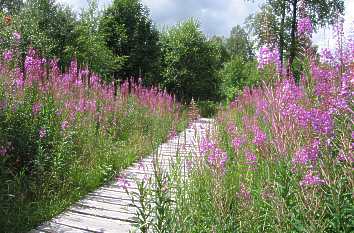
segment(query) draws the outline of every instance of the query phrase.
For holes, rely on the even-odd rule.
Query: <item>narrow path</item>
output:
[[[212,119],[201,118],[196,121],[186,130],[160,146],[155,153],[141,160],[125,170],[120,175],[124,179],[118,179],[103,186],[97,190],[87,195],[80,201],[71,206],[70,208],[55,218],[31,231],[29,233],[80,233],[84,232],[103,233],[127,233],[134,230],[132,218],[135,216],[136,210],[131,204],[131,198],[124,189],[127,188],[129,192],[137,190],[136,180],[140,180],[147,176],[152,177],[154,173],[154,168],[153,161],[158,161],[159,168],[168,173],[178,157],[182,158],[181,159],[183,173],[191,163],[190,159],[194,160],[200,156],[199,151],[199,142],[201,138],[205,136],[212,126]],[[126,187],[123,187],[125,183],[121,180],[127,181]]]

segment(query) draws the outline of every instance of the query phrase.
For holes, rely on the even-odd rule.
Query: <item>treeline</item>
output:
[[[304,6],[301,1],[268,0],[258,12],[247,19],[244,27],[237,25],[232,29],[228,38],[215,36],[209,39],[204,35],[197,20],[191,19],[159,32],[149,14],[149,9],[142,4],[140,0],[114,0],[106,10],[100,11],[96,0],[90,0],[87,8],[77,15],[73,10],[52,0],[0,0],[0,7],[2,20],[0,33],[1,39],[0,52],[4,52],[11,44],[12,36],[11,31],[17,31],[21,34],[19,50],[24,58],[28,49],[35,48],[43,58],[57,58],[60,62],[60,67],[64,71],[72,59],[77,59],[80,66],[89,68],[109,81],[114,81],[118,84],[125,79],[141,79],[146,86],[155,85],[174,93],[179,100],[188,102],[193,98],[200,101],[207,100],[217,101],[233,99],[244,87],[256,84],[259,80],[255,50],[265,45],[279,49],[281,68],[296,75],[301,68],[296,61],[301,57],[302,51],[312,49],[316,55],[316,48],[308,41],[302,39],[297,33],[300,19],[311,18],[314,28],[334,23],[337,15],[344,12],[343,0],[310,1]],[[304,15],[304,7],[308,8],[309,15]]]

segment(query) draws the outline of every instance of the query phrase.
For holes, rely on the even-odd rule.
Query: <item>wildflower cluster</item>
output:
[[[1,212],[10,214],[2,215],[2,223],[13,224],[6,220],[14,217],[23,218],[28,214],[28,207],[33,211],[38,211],[37,206],[48,208],[48,198],[67,203],[74,193],[83,193],[87,190],[97,187],[136,157],[151,151],[155,145],[163,140],[171,128],[176,129],[180,119],[180,108],[174,97],[165,91],[155,88],[146,88],[140,83],[131,82],[131,89],[128,88],[128,81],[124,81],[120,86],[106,81],[85,67],[79,67],[77,60],[72,61],[66,72],[60,72],[58,59],[43,59],[34,49],[30,49],[20,64],[17,58],[18,54],[15,47],[0,53],[0,171],[0,180],[7,180],[7,185],[0,188],[0,193],[5,193],[0,198]],[[117,184],[125,188],[130,185],[125,177],[120,177]],[[13,33],[13,40],[17,41],[21,40],[21,34]],[[14,202],[13,199],[21,199],[21,202]],[[31,226],[39,222],[30,222]],[[25,209],[22,213],[16,212]]]
[[[258,61],[258,67],[259,69],[263,69],[268,65],[272,64],[276,66],[277,71],[280,71],[280,60],[279,51],[276,49],[271,49],[271,47],[267,45],[264,46],[259,49],[259,53],[257,57]]]
[[[313,28],[311,19],[309,17],[306,17],[299,19],[297,25],[297,32],[301,35],[312,35],[313,31]]]
[[[200,151],[201,155],[205,156],[207,159],[209,166],[216,170],[215,171],[219,172],[224,173],[225,169],[226,163],[228,159],[226,152],[225,152],[218,147],[216,143],[212,140],[207,138],[203,138],[200,145]]]
[[[277,206],[277,209],[270,208],[279,216],[283,208],[289,208],[286,200],[295,204],[306,218],[318,219],[318,215],[326,218],[324,213],[320,213],[317,209],[329,208],[334,201],[327,190],[331,190],[344,198],[346,192],[351,193],[352,185],[353,154],[352,107],[354,76],[353,43],[350,39],[333,51],[326,49],[322,50],[320,61],[308,55],[309,63],[303,63],[308,73],[303,73],[299,82],[295,82],[294,77],[286,77],[280,73],[280,78],[272,82],[265,81],[263,86],[251,89],[247,87],[241,95],[231,102],[227,109],[219,114],[218,121],[220,125],[219,138],[220,145],[208,144],[208,148],[225,148],[229,158],[236,158],[228,161],[224,183],[230,180],[238,183],[239,190],[236,195],[240,203],[249,203],[240,207],[244,209],[239,211],[246,216],[250,206],[251,192],[260,190],[259,183],[270,184],[260,193],[271,193],[266,198],[261,198],[270,205]],[[264,70],[267,65],[272,64],[279,68],[278,51],[263,46],[258,57],[259,63],[259,69]],[[308,17],[304,17],[298,21],[298,34],[310,36],[313,30],[311,21]],[[277,187],[288,187],[286,192],[302,198],[303,201],[285,197]],[[256,209],[264,204],[260,203],[251,207]],[[341,27],[338,27],[339,34],[343,37]],[[264,75],[274,75],[274,71]],[[226,186],[230,191],[232,186]],[[327,211],[327,217],[332,215]],[[255,173],[249,172],[258,169]]]

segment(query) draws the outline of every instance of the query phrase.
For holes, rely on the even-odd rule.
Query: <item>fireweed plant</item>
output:
[[[157,145],[167,138],[169,132],[181,130],[185,125],[181,107],[170,94],[155,88],[145,88],[139,82],[131,84],[130,89],[127,81],[118,86],[105,82],[87,69],[80,69],[74,59],[66,73],[60,73],[56,60],[48,61],[38,56],[34,50],[30,49],[25,58],[23,67],[16,66],[21,56],[16,49],[16,44],[21,35],[15,32],[13,36],[13,46],[1,54],[0,65],[0,224],[0,232],[25,232],[62,211],[71,203],[112,177],[122,169],[143,155],[149,154]]]
[[[183,178],[172,176],[171,185],[174,195],[171,206],[165,209],[170,212],[166,232],[261,232],[353,232],[353,161],[353,105],[352,98],[354,74],[354,38],[344,38],[342,21],[339,21],[336,30],[337,48],[333,51],[324,48],[319,59],[306,51],[303,61],[304,70],[301,79],[297,83],[280,68],[277,50],[262,48],[259,55],[259,67],[264,83],[256,88],[247,88],[219,114],[216,120],[216,130],[200,141],[200,152],[204,157],[203,161],[192,169],[186,182],[180,182]],[[312,31],[311,21],[306,18],[299,21],[299,37],[310,38]]]

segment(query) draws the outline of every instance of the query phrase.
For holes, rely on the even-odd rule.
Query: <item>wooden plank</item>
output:
[[[88,215],[73,213],[64,213],[58,218],[53,220],[53,223],[63,225],[74,228],[83,229],[92,232],[116,233],[123,232],[128,232],[131,228],[131,223],[124,222],[119,220],[115,220],[104,218]]]
[[[133,219],[135,216],[136,210],[134,209],[135,210],[129,212],[129,208],[132,209],[132,207],[127,207],[127,211],[117,211],[109,210],[98,208],[89,207],[77,205],[69,209],[68,213],[73,213],[98,217],[106,219],[117,220],[130,223],[137,222]]]
[[[92,200],[87,199],[80,201],[79,206],[83,206],[83,207],[100,209],[125,213],[134,213],[136,212],[136,208],[132,206],[131,200],[128,201],[130,202],[122,202],[118,204],[114,201],[112,201],[108,198],[98,198],[94,199],[90,199]]]
[[[32,233],[42,232],[49,233],[100,233],[97,231],[91,231],[87,229],[81,228],[75,228],[64,225],[59,224],[51,222],[47,222],[37,228],[39,230],[35,232]]]
[[[129,232],[133,229],[132,225],[136,211],[136,207],[132,206],[132,202],[131,195],[127,194],[121,183],[116,179],[93,192],[85,196],[85,198],[72,206],[65,212],[50,222],[46,223],[31,232],[36,233],[42,233],[65,232],[73,233],[90,232],[106,232],[110,233],[121,232]],[[209,131],[213,130],[213,121],[201,118],[193,123],[191,127],[183,132],[159,146],[154,153],[133,164],[121,173],[121,177],[125,178],[129,184],[126,188],[130,194],[138,192],[136,183],[144,179],[149,179],[154,183],[154,170],[156,162],[160,170],[165,173],[178,172],[182,174],[182,179],[187,181],[188,177],[189,169],[198,166],[204,161],[204,157],[200,155],[199,146],[199,140],[205,136]],[[175,197],[174,188],[170,191],[173,199]]]

